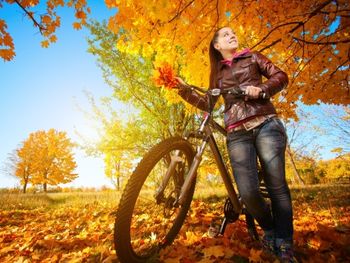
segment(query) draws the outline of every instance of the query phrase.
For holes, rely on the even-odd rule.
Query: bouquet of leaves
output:
[[[175,72],[173,68],[169,63],[165,62],[159,67],[157,67],[154,76],[154,80],[156,85],[160,87],[164,87],[168,89],[172,89],[176,87],[178,84],[178,80],[175,78],[176,76]]]

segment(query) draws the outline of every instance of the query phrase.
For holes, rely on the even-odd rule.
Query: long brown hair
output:
[[[214,46],[216,43],[219,35],[219,31],[224,27],[219,27],[214,34],[212,39],[210,43],[209,49],[210,69],[209,89],[217,88],[217,75],[219,71],[220,62],[223,58],[221,54]]]

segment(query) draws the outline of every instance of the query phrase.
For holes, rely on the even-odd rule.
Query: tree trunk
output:
[[[27,187],[27,182],[26,180],[23,186],[23,193],[26,193]]]
[[[26,173],[24,177],[23,194],[24,193],[26,193],[29,180],[29,175]]]
[[[293,156],[290,149],[289,144],[287,147],[287,153],[289,157],[290,158],[294,173],[295,178],[297,178],[299,183],[304,186],[305,184],[304,180],[301,177],[298,171],[297,170],[296,164],[295,164]]]
[[[118,175],[117,180],[117,189],[119,192],[120,188],[120,178]]]
[[[47,186],[48,178],[47,180],[48,176],[47,173],[48,173],[47,169],[44,174],[44,180],[43,187],[44,193],[47,193]]]
[[[116,166],[117,182],[116,181],[117,185],[117,189],[119,192],[120,188],[120,161],[119,161]]]

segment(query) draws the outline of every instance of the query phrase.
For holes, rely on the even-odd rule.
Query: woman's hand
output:
[[[181,85],[182,85],[186,86],[187,84],[184,80],[179,77],[175,77],[176,81]]]
[[[258,87],[254,86],[247,86],[245,92],[246,97],[245,100],[251,99],[255,99],[259,98],[259,95],[262,91],[262,89]]]

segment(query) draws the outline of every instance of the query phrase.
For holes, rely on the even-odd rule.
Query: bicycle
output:
[[[208,144],[212,152],[228,194],[224,207],[224,218],[220,227],[219,234],[223,234],[227,224],[235,222],[241,214],[245,214],[249,234],[255,239],[259,239],[253,218],[244,207],[233,185],[233,179],[226,166],[213,135],[213,130],[227,136],[226,130],[213,119],[213,111],[214,107],[213,98],[217,97],[226,92],[236,97],[246,96],[243,92],[234,88],[224,89],[210,89],[206,91],[192,85],[191,88],[208,95],[210,106],[197,131],[188,133],[182,137],[171,137],[155,145],[141,160],[128,180],[120,200],[116,215],[114,231],[114,243],[118,258],[123,263],[156,262],[157,253],[163,248],[171,244],[180,230],[190,207],[195,188],[197,170],[200,164],[205,149]],[[196,138],[200,143],[196,144],[196,150],[192,145],[190,138]],[[265,187],[261,185],[261,190],[264,197],[269,197]],[[263,92],[260,97],[266,98]]]

